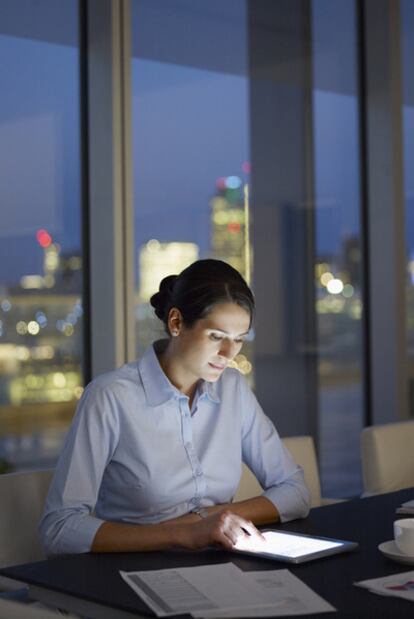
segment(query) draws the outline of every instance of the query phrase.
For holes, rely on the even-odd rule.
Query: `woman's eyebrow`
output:
[[[219,328],[211,327],[210,328],[211,331],[216,331],[222,333],[226,335],[230,335],[230,333],[226,331]],[[247,331],[240,334],[238,334],[234,337],[239,337],[243,336],[248,335],[249,331]]]

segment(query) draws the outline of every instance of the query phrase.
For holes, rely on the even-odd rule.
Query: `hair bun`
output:
[[[150,303],[154,309],[156,316],[163,321],[171,306],[171,301],[172,301],[174,285],[178,277],[177,275],[169,275],[160,281],[159,291],[150,297]]]

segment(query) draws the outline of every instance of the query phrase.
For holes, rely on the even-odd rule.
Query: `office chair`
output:
[[[40,543],[37,529],[50,483],[53,475],[53,470],[21,472],[0,475],[0,567],[41,560],[45,558]],[[0,576],[0,591],[11,591],[26,586],[21,583]]]
[[[367,427],[361,433],[361,452],[364,489],[364,496],[389,492],[409,487],[414,486],[414,420]]]
[[[295,436],[281,439],[283,443],[291,453],[294,460],[297,464],[303,468],[305,476],[305,480],[311,495],[311,507],[316,507],[339,501],[335,499],[322,498],[318,466],[317,461],[313,438],[310,436]],[[243,464],[241,480],[233,501],[241,501],[262,494],[263,490],[256,478],[247,466]]]

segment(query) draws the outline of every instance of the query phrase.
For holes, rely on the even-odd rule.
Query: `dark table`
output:
[[[37,599],[54,604],[67,610],[102,619],[124,619],[152,614],[140,599],[119,576],[119,570],[132,571],[191,566],[219,563],[231,561],[243,570],[271,570],[288,567],[293,573],[339,610],[334,617],[355,617],[367,619],[414,617],[414,603],[404,600],[376,595],[352,584],[354,582],[414,570],[414,566],[398,564],[384,557],[377,548],[378,544],[393,538],[393,522],[397,517],[394,511],[401,503],[414,497],[414,488],[364,499],[358,499],[314,509],[306,520],[292,522],[279,527],[285,530],[302,532],[357,541],[360,547],[355,551],[325,558],[297,566],[284,563],[212,550],[199,552],[181,551],[94,555],[90,554],[65,556],[34,563],[0,569],[0,574],[28,583],[31,587],[31,594]],[[327,614],[305,616],[327,618]]]

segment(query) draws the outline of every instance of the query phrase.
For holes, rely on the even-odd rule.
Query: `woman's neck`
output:
[[[182,393],[190,398],[190,409],[196,390],[198,381],[189,376],[185,369],[181,366],[178,352],[173,349],[172,342],[169,342],[168,346],[163,350],[157,353],[158,360],[164,373],[172,384]]]

